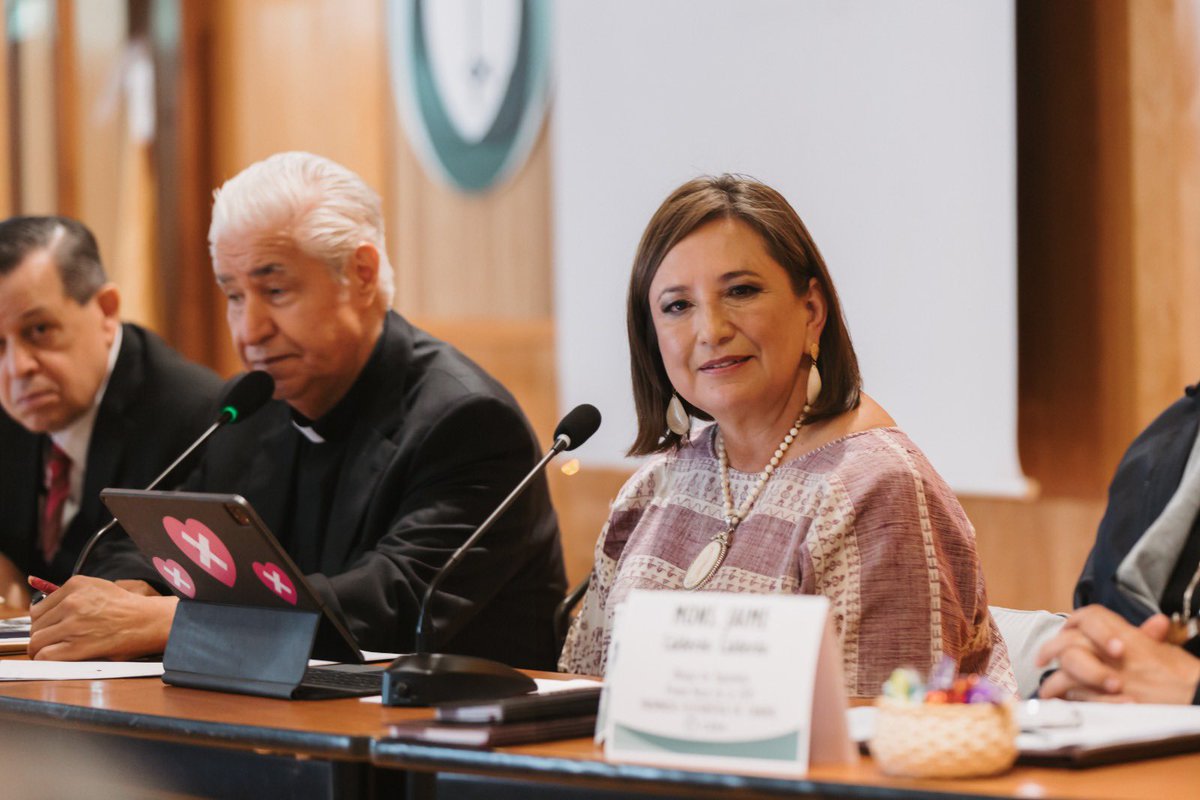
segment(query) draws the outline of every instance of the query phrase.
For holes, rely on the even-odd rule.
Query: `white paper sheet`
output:
[[[163,672],[162,662],[129,662],[83,661],[77,662],[14,660],[0,660],[0,681],[53,680],[79,680],[161,676]]]

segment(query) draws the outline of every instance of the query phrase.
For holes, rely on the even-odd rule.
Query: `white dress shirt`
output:
[[[71,467],[69,475],[69,495],[64,504],[61,528],[64,534],[80,507],[87,462],[87,455],[98,411],[104,396],[119,353],[123,334],[122,326],[118,326],[117,331],[109,351],[106,373],[90,408],[61,430],[50,432],[50,439],[71,458]]]

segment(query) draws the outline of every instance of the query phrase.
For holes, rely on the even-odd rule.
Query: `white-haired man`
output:
[[[379,198],[356,174],[326,159],[304,153],[281,153],[254,164],[227,182],[216,194],[209,240],[215,276],[227,300],[227,322],[245,366],[268,371],[276,381],[276,399],[251,418],[213,440],[188,489],[239,493],[250,501],[364,649],[410,652],[418,602],[436,570],[536,462],[539,448],[517,404],[501,386],[450,346],[414,328],[390,309],[392,290]],[[552,667],[556,656],[552,617],[565,585],[557,525],[544,480],[537,481],[443,585],[432,616],[441,651],[488,656],[521,667]],[[124,657],[163,650],[174,611],[174,598],[140,596],[103,581],[76,577],[33,609],[32,656],[53,659]]]

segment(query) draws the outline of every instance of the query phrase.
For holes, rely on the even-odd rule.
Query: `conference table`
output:
[[[805,779],[658,768],[610,762],[589,738],[487,750],[409,743],[388,738],[391,723],[430,716],[429,710],[392,708],[358,700],[286,701],[165,686],[157,677],[105,680],[0,682],[0,761],[7,794],[54,797],[86,792],[86,797],[173,796],[255,797],[517,797],[524,798],[617,796],[906,798],[913,797],[1142,798],[1157,800],[1200,795],[1200,753],[1079,770],[1021,766],[995,778],[946,781],[897,779],[883,775],[868,757],[853,765],[816,765]]]

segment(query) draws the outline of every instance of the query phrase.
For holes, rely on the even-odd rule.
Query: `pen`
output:
[[[44,579],[32,575],[28,577],[28,584],[36,590],[45,594],[49,594],[60,589],[58,585]]]
[[[41,601],[47,595],[59,589],[58,585],[44,579],[31,575],[27,577],[29,585],[35,590],[30,599],[30,606],[34,605]]]

